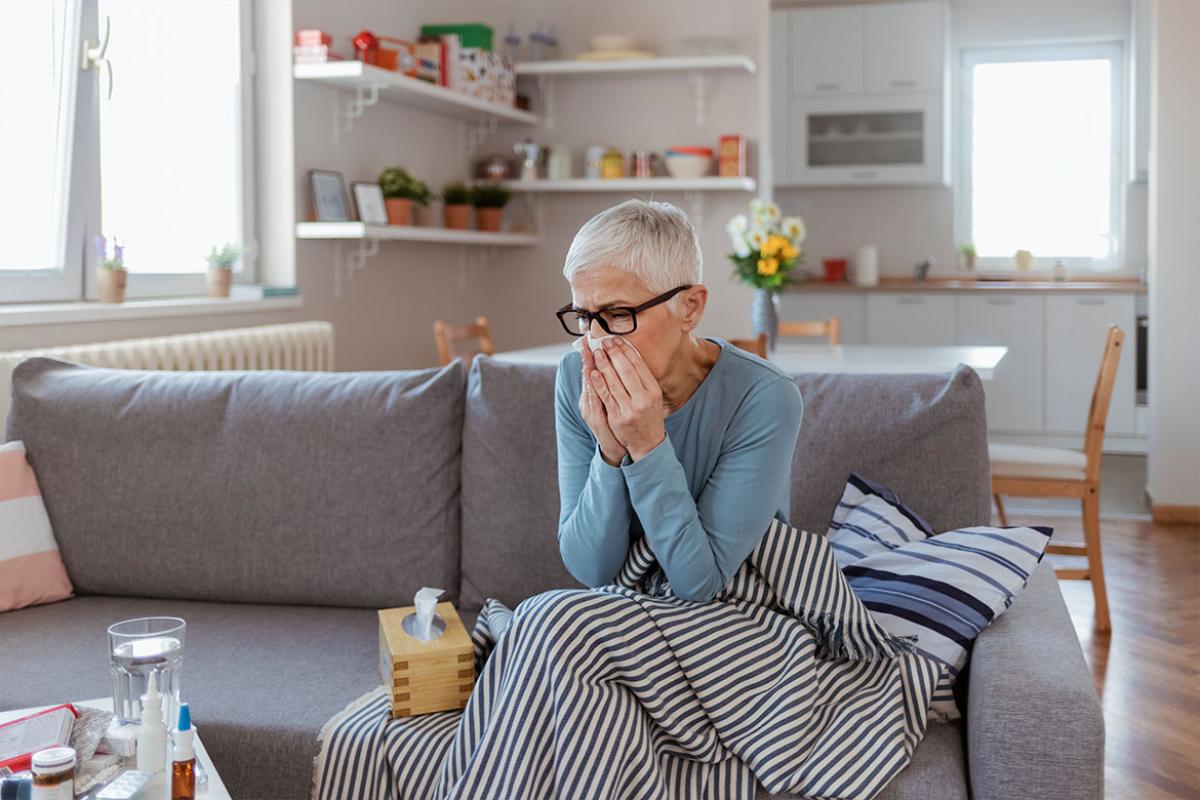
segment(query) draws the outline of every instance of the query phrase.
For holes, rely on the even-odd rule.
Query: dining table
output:
[[[820,373],[868,374],[948,373],[955,371],[960,364],[970,367],[985,381],[991,380],[997,366],[1007,353],[1007,348],[1000,346],[951,346],[831,344],[779,342],[774,351],[769,353],[768,360],[790,374]],[[558,343],[495,353],[493,359],[507,362],[556,365],[573,344],[568,340]]]

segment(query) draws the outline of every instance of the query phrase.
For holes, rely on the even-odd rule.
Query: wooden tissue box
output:
[[[429,640],[415,639],[403,630],[402,620],[410,614],[415,614],[415,606],[379,610],[380,675],[392,698],[392,718],[465,708],[474,684],[474,661],[472,641],[452,603],[445,601],[437,604],[436,613],[445,623],[445,630],[439,637]]]

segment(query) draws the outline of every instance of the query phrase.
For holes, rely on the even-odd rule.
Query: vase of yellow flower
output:
[[[734,251],[728,255],[734,265],[733,276],[754,287],[755,293],[751,308],[751,326],[754,337],[764,331],[767,335],[769,350],[774,350],[778,333],[779,317],[779,291],[791,281],[795,269],[802,263],[801,246],[806,236],[806,230],[801,217],[781,217],[780,209],[775,203],[757,198],[750,203],[750,213],[736,215],[726,226]]]

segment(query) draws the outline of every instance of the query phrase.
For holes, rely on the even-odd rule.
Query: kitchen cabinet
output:
[[[1044,297],[1025,294],[998,294],[988,293],[959,296],[957,303],[957,345],[1004,346],[1009,350],[996,368],[992,380],[984,382],[989,430],[1008,433],[1039,433],[1043,430],[1045,349],[1044,330]]]
[[[945,66],[948,37],[948,15],[945,5],[939,2],[871,4],[865,8],[865,90],[869,92],[942,92],[945,85]]]
[[[802,286],[795,291],[784,293],[781,297],[780,317],[785,321],[804,321],[829,319],[836,316],[839,320],[842,344],[867,344],[866,327],[866,294],[859,292],[831,292],[822,288],[806,294]]]
[[[867,343],[873,345],[953,345],[957,335],[956,317],[957,313],[955,297],[946,294],[904,292],[900,293],[871,293],[867,299]]]
[[[942,95],[934,93],[903,94],[792,99],[788,147],[792,160],[788,168],[788,182],[809,186],[836,185],[934,184],[944,182],[948,176],[944,137]]]
[[[945,185],[949,182],[947,86],[948,6],[941,0],[925,2],[844,5],[803,8],[772,12],[772,85],[779,84],[772,101],[775,181],[780,186],[907,185]],[[786,54],[775,57],[779,45],[779,26],[787,21]]]
[[[791,95],[798,96],[853,92],[862,92],[864,85],[864,44],[866,8],[860,5],[849,5],[795,9],[787,12],[791,57],[791,65],[788,74]]]
[[[1126,334],[1108,413],[1106,431],[1116,435],[1132,435],[1136,433],[1135,412],[1135,301],[1132,295],[1058,295],[1046,298],[1046,393],[1045,432],[1079,434],[1084,430],[1109,324],[1116,323]]]

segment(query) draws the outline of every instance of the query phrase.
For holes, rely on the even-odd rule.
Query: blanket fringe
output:
[[[382,684],[376,688],[366,693],[350,703],[341,711],[336,714],[323,725],[318,735],[319,746],[317,755],[313,758],[312,779],[312,800],[318,800],[326,753],[330,740],[333,728],[346,718],[355,713],[370,703],[375,701],[387,695],[387,687]]]
[[[847,622],[843,616],[827,612],[807,615],[804,621],[814,634],[821,649],[832,658],[856,661],[890,659],[913,650],[918,638],[914,636],[896,636],[888,633],[870,619]]]

